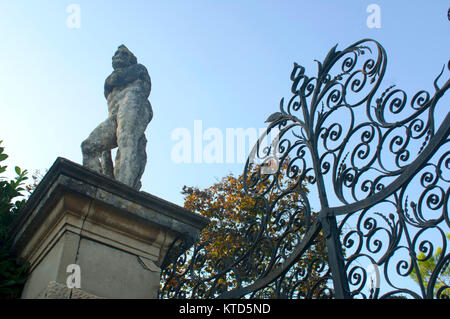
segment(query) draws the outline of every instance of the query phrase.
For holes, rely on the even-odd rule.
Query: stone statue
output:
[[[113,72],[105,79],[104,92],[108,107],[108,118],[96,127],[85,141],[81,144],[83,159],[83,165],[126,184],[138,190],[141,186],[141,177],[144,171],[147,159],[145,130],[154,115],[148,98],[151,90],[151,80],[146,68],[138,63],[134,54],[121,44],[112,59]],[[111,156],[111,149],[118,147],[114,168]]]

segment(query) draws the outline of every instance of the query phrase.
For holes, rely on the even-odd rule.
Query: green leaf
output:
[[[7,170],[7,165],[0,166],[0,299],[20,298],[21,287],[26,280],[27,276],[28,266],[24,266],[16,263],[16,257],[9,251],[10,243],[8,228],[11,223],[23,207],[27,199],[15,200],[16,197],[22,196],[21,192],[25,192],[25,187],[23,182],[27,179],[27,170],[22,170],[17,166],[14,168],[17,175],[12,181],[1,175]],[[4,148],[0,146],[0,162],[8,158],[8,155],[3,152]]]
[[[18,283],[14,280],[7,280],[7,281],[0,283],[1,288],[2,287],[6,287],[14,285],[15,285]]]

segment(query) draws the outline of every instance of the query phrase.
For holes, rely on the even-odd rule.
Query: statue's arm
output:
[[[136,64],[122,70],[117,70],[112,73],[105,81],[104,92],[106,98],[110,94],[114,87],[124,86],[138,79],[140,79],[146,82],[150,83],[150,78],[148,74],[147,70],[142,64]]]

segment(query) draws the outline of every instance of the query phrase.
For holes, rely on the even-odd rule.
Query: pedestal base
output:
[[[157,298],[159,289],[161,266],[168,262],[167,258],[176,258],[177,254],[188,248],[197,239],[199,231],[208,224],[208,220],[185,209],[144,192],[139,192],[125,185],[59,157],[30,198],[21,214],[12,226],[13,242],[13,249],[22,261],[27,261],[31,264],[30,273],[21,298]],[[79,272],[68,272],[68,265],[77,265]],[[73,277],[79,275],[79,287],[73,288]],[[174,242],[181,242],[181,246],[173,247]]]

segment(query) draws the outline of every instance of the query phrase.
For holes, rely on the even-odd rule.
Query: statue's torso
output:
[[[110,117],[116,115],[122,105],[127,104],[127,107],[136,108],[147,108],[151,113],[151,108],[150,104],[148,100],[148,89],[146,83],[140,79],[138,79],[124,86],[119,87],[115,87],[108,96],[107,98],[108,112]]]

